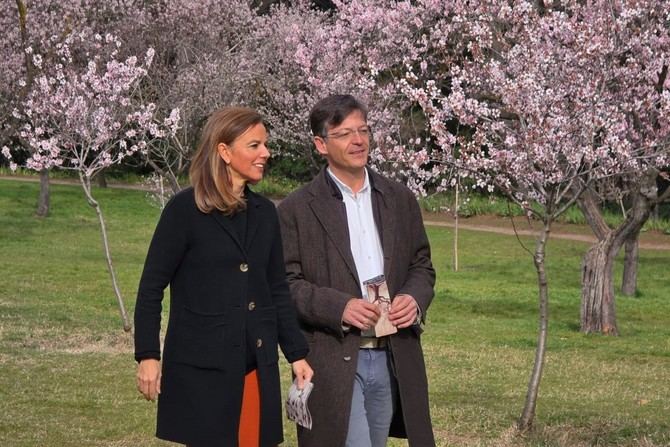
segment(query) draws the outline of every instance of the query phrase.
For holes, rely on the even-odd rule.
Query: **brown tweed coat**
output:
[[[290,195],[280,204],[279,211],[288,279],[303,331],[311,348],[307,359],[315,372],[313,381],[315,386],[308,402],[313,419],[313,429],[298,428],[299,446],[304,447],[343,447],[345,442],[359,348],[360,331],[343,331],[341,319],[347,300],[362,295],[350,246],[345,206],[339,191],[323,169],[313,181]],[[416,199],[406,187],[368,170],[372,189],[373,210],[384,253],[384,272],[391,296],[402,293],[410,294],[415,298],[425,318],[432,299],[435,276],[431,263],[429,245]],[[429,447],[435,445],[429,413],[427,378],[420,341],[421,327],[411,326],[391,336],[390,341],[394,372],[398,383],[399,397],[390,436],[408,438],[410,447]]]

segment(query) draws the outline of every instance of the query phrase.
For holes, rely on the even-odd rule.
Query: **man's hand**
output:
[[[363,330],[367,330],[375,325],[380,316],[380,310],[376,304],[369,303],[365,300],[357,298],[353,298],[348,301],[342,316],[342,321],[345,323]]]
[[[160,362],[155,359],[145,359],[140,361],[137,373],[137,387],[139,392],[148,400],[154,401],[160,393],[160,385],[161,379]]]
[[[389,319],[393,325],[399,328],[405,328],[413,325],[416,321],[418,313],[418,306],[414,298],[410,295],[404,294],[396,295],[391,304],[391,307],[389,313]]]
[[[306,382],[310,382],[314,374],[312,369],[305,359],[295,361],[291,364],[293,372],[297,379],[297,389],[303,389]]]

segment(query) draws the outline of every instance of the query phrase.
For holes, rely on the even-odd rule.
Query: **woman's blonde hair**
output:
[[[194,188],[195,198],[198,209],[204,213],[209,213],[216,209],[228,215],[245,208],[246,204],[243,198],[237,196],[233,193],[232,184],[226,164],[219,154],[217,148],[220,142],[229,145],[252,126],[263,123],[262,117],[255,110],[244,107],[227,107],[211,113],[203,129],[199,146],[190,166],[189,175],[191,184]]]

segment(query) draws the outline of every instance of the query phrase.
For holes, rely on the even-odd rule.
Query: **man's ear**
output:
[[[318,136],[317,136],[312,139],[317,150],[320,154],[325,156],[328,155],[328,151],[326,146],[325,141],[322,137]]]
[[[225,143],[219,143],[217,146],[217,151],[219,155],[224,161],[227,164],[231,163],[230,162],[230,151],[228,147]]]

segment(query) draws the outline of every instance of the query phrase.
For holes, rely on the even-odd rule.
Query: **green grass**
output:
[[[140,184],[144,181],[145,177],[138,173],[131,170],[130,168],[124,169],[115,166],[104,170],[106,180],[111,183]],[[49,177],[52,179],[61,179],[66,180],[79,181],[78,173],[74,170],[53,168],[49,170]],[[11,171],[9,168],[0,166],[0,175],[5,176],[40,177],[40,172],[25,168],[19,168],[15,171]],[[96,183],[96,177],[93,177],[93,182]],[[186,180],[180,178],[180,182]]]
[[[261,181],[256,185],[251,186],[253,190],[268,197],[275,198],[281,198],[286,196],[291,192],[300,186],[299,182],[283,177],[278,177],[271,175],[265,175]]]
[[[300,186],[299,182],[285,177],[281,177],[270,174],[265,176],[258,184],[251,186],[254,191],[272,198],[281,198],[286,196]],[[107,182],[112,183],[117,183],[137,185],[147,184],[148,176],[143,176],[130,172],[117,171],[106,173]],[[13,172],[7,168],[0,166],[0,176],[10,176],[38,178],[39,172],[20,168]],[[50,171],[50,178],[61,180],[70,180],[76,184],[79,180],[73,171],[55,169]],[[188,186],[189,182],[188,176],[182,176],[178,180],[183,187]],[[169,187],[166,181],[165,188]]]
[[[548,264],[551,318],[547,361],[540,389],[535,430],[523,438],[511,437],[509,429],[520,414],[533,359],[537,322],[536,280],[531,261],[514,237],[460,230],[460,272],[451,271],[452,231],[432,226],[429,230],[438,281],[423,340],[428,371],[434,428],[439,446],[558,446],[670,446],[670,300],[666,297],[670,286],[670,251],[641,251],[638,298],[616,297],[620,337],[585,336],[579,333],[579,264],[587,244],[560,240],[549,241]],[[52,186],[52,215],[45,220],[33,217],[38,185],[0,180],[0,347],[0,446],[171,446],[153,438],[155,405],[142,400],[135,389],[131,337],[123,332],[103,256],[96,217],[77,186]],[[147,205],[144,192],[109,189],[94,189],[108,221],[112,254],[123,294],[131,314],[145,253],[160,211]],[[286,424],[286,446],[296,446],[294,428]],[[288,385],[289,369],[283,364],[283,382]],[[392,441],[391,446],[405,446],[406,442]]]

